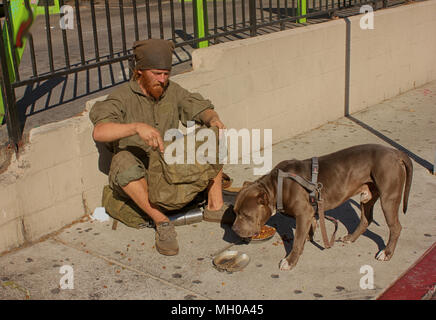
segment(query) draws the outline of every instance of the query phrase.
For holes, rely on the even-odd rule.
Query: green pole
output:
[[[297,15],[299,16],[308,14],[307,13],[307,0],[298,0],[297,3]],[[298,23],[305,23],[307,22],[307,18],[302,18],[297,20]]]
[[[207,7],[203,5],[203,0],[193,0],[196,4],[196,21],[198,33],[198,37],[201,38],[206,36],[208,31]],[[206,40],[198,43],[198,48],[202,48],[207,47],[209,46],[209,42],[210,41]]]

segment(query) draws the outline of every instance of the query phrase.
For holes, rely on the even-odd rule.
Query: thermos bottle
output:
[[[203,209],[198,207],[197,207],[184,212],[181,212],[169,215],[168,218],[173,222],[175,226],[186,225],[201,222],[203,219]]]

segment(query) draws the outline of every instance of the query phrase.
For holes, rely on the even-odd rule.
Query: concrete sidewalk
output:
[[[267,223],[276,227],[278,232],[271,240],[232,247],[249,255],[250,263],[243,271],[231,273],[219,272],[213,267],[211,255],[228,245],[237,238],[228,227],[206,222],[177,227],[180,250],[178,256],[168,257],[158,254],[154,246],[154,229],[135,230],[119,224],[117,231],[111,230],[112,222],[94,222],[87,218],[64,229],[37,243],[15,250],[0,257],[0,299],[229,299],[375,299],[422,255],[436,240],[436,176],[432,175],[436,149],[436,81],[413,90],[346,118],[342,118],[311,131],[273,145],[273,165],[283,160],[292,158],[303,159],[328,153],[357,144],[376,143],[395,146],[408,151],[413,161],[414,174],[407,215],[400,213],[400,221],[403,227],[396,251],[390,262],[375,261],[375,255],[387,243],[388,229],[378,201],[374,210],[374,222],[354,244],[336,243],[332,249],[323,250],[320,232],[315,234],[316,246],[308,241],[297,266],[291,272],[279,271],[278,262],[291,251],[295,220],[281,215],[275,216]],[[350,201],[328,213],[340,221],[338,237],[354,230],[359,221],[360,212],[356,201]],[[255,180],[251,165],[226,165],[225,170],[234,180],[233,186],[240,186],[246,180]],[[74,274],[74,289],[61,289],[61,277]],[[373,271],[374,287],[366,289],[360,287],[370,275],[367,270]],[[327,226],[330,235],[333,227],[329,222]],[[63,266],[71,266],[64,275]]]

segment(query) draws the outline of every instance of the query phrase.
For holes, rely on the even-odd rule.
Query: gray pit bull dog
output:
[[[334,209],[355,195],[361,194],[361,219],[360,223],[354,232],[345,236],[342,240],[347,243],[354,242],[367,228],[373,219],[373,206],[380,197],[382,208],[390,233],[388,242],[385,249],[379,252],[376,256],[377,260],[387,261],[392,257],[402,228],[399,221],[398,212],[404,187],[403,212],[406,213],[413,172],[413,167],[410,158],[403,152],[377,144],[366,144],[352,147],[319,157],[319,170],[318,181],[322,183],[322,196],[325,210]],[[307,180],[311,181],[311,158],[302,161],[296,160],[282,161],[268,174],[243,187],[236,197],[234,208],[236,219],[232,227],[233,231],[243,238],[251,237],[259,233],[262,227],[275,211],[277,191],[277,180],[278,170],[299,175]],[[313,235],[316,225],[314,209],[309,201],[309,194],[300,184],[290,179],[284,179],[283,184],[283,207],[284,213],[296,218],[296,227],[292,250],[288,256],[281,260],[279,266],[281,270],[290,270],[296,265],[310,231]]]

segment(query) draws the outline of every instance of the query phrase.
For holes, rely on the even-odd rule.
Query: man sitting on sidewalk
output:
[[[195,195],[207,188],[207,206],[204,211],[204,219],[208,221],[221,222],[227,207],[223,202],[222,189],[222,164],[207,164],[206,170],[202,170],[199,178],[192,181],[188,170],[179,173],[177,185],[165,180],[165,165],[162,161],[164,149],[164,142],[162,138],[167,130],[178,128],[180,120],[185,127],[190,120],[208,127],[225,128],[210,101],[205,99],[199,93],[191,93],[169,79],[172,63],[172,54],[175,46],[171,41],[152,39],[134,42],[133,49],[136,63],[132,79],[118,88],[103,101],[97,102],[90,111],[90,118],[94,126],[93,137],[96,142],[111,143],[114,153],[109,173],[109,185],[115,198],[125,201],[132,200],[147,215],[154,221],[156,228],[156,247],[159,253],[166,255],[176,255],[179,249],[174,226],[163,212],[161,204],[174,208],[180,208],[192,201]],[[107,203],[102,203],[110,214],[112,209],[107,207]]]

